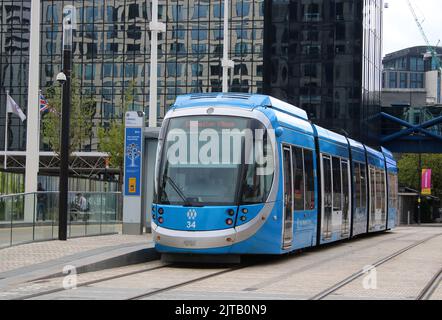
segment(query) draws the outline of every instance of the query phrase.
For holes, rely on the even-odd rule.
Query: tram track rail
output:
[[[438,287],[442,280],[442,269],[441,267],[432,278],[421,291],[416,298],[416,300],[430,300],[430,299]]]
[[[174,289],[179,288],[195,283],[208,279],[225,274],[232,272],[249,267],[249,265],[244,265],[246,266],[240,266],[234,267],[224,270],[219,271],[214,273],[197,278],[186,281],[155,290],[151,291],[128,298],[125,300],[138,300],[169,291]]]
[[[103,282],[109,281],[134,275],[148,272],[153,271],[171,266],[171,264],[166,264],[145,269],[128,272],[121,274],[106,277],[98,279],[86,281],[77,285],[76,284],[76,288],[80,287],[84,287]],[[10,300],[26,300],[56,293],[70,290],[72,289],[60,287],[52,289],[23,296],[17,297]]]
[[[367,273],[368,269],[361,269],[346,278],[322,291],[314,296],[307,300],[321,300],[349,284]],[[418,241],[387,256],[379,260],[372,264],[372,268],[375,268],[384,264],[405,253],[412,249],[429,241],[442,235],[442,233],[438,233],[431,236]],[[424,294],[432,290],[433,293],[437,286],[433,289],[433,283],[440,281],[442,270],[432,279],[422,291],[419,295]],[[424,289],[428,286],[427,290]]]
[[[139,300],[143,298],[151,296],[168,291],[194,283],[201,281],[224,274],[248,267],[250,265],[244,265],[242,266],[237,266],[233,267],[223,270],[212,273],[204,276],[193,279],[168,286],[163,288],[157,289],[151,291],[127,298],[124,298],[124,300]],[[103,282],[110,281],[134,275],[140,274],[157,270],[165,268],[170,268],[174,266],[174,264],[166,264],[141,270],[137,270],[121,274],[88,281],[86,281],[77,285],[76,288],[85,287]],[[60,288],[56,288],[27,295],[18,297],[11,299],[12,300],[27,300],[35,298],[41,297],[52,294],[71,290],[72,289],[59,287]]]
[[[289,277],[306,271],[323,264],[327,263],[336,259],[342,258],[350,255],[356,251],[359,251],[372,248],[373,246],[377,246],[382,244],[407,237],[411,235],[417,234],[418,232],[409,233],[394,237],[381,240],[374,244],[367,244],[349,251],[346,251],[341,253],[335,254],[329,257],[323,258],[318,261],[312,262],[280,275],[271,278],[247,288],[243,289],[243,291],[254,291],[265,288],[265,287],[284,280]],[[310,249],[314,250],[323,250],[325,247],[316,247]],[[375,234],[370,234],[368,235],[364,235],[367,240],[367,236],[374,237],[379,236]],[[335,245],[334,243],[329,245]]]

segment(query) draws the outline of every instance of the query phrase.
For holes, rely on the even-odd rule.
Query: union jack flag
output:
[[[40,96],[40,106],[39,108],[41,113],[47,113],[45,112],[50,111],[50,107],[47,100],[46,99],[41,93]]]

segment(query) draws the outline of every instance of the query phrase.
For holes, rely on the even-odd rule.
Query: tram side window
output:
[[[360,171],[361,189],[361,208],[366,208],[367,206],[367,189],[366,170],[366,165],[364,164],[360,164]]]
[[[354,172],[355,196],[355,207],[357,208],[361,208],[361,175],[360,164],[355,162],[354,165]]]
[[[332,163],[333,177],[333,206],[335,211],[339,211],[342,210],[342,198],[341,177],[341,172],[340,159],[338,158],[333,157]]]
[[[387,191],[388,199],[388,206],[391,207],[392,205],[393,197],[392,184],[393,180],[392,175],[391,173],[388,173],[388,193]]]
[[[294,160],[293,163],[293,170],[295,179],[294,180],[294,186],[295,208],[296,211],[300,211],[304,210],[304,168],[303,149],[297,147],[293,147],[292,150],[293,153],[292,156]]]
[[[331,178],[331,173],[330,159],[328,156],[324,156],[323,160],[322,162],[324,167],[323,171],[324,183],[324,196],[323,194],[324,200],[324,204],[327,208],[332,206],[332,192],[331,187],[332,189]]]
[[[248,204],[263,203],[267,200],[273,181],[273,171],[265,169],[268,165],[272,166],[273,162],[271,145],[268,139],[267,131],[262,138],[262,151],[264,159],[268,160],[264,163],[252,157],[253,163],[246,165],[245,178],[242,193],[242,204]],[[259,142],[257,141],[255,136],[255,143]]]
[[[399,198],[398,191],[399,193],[398,186],[398,175],[396,174],[394,174],[394,200],[393,207],[397,209],[398,209],[399,203],[398,205]]]
[[[314,180],[314,175],[313,156],[313,152],[310,150],[304,149],[304,158],[305,180],[305,210],[313,210],[315,207]]]
[[[394,208],[395,206],[395,175],[391,173],[389,173],[388,176],[388,202],[389,208]]]
[[[348,161],[344,160],[341,162],[342,174],[342,179],[343,199],[343,212],[345,216],[348,214],[349,206],[350,203],[349,198],[350,194],[349,189],[349,183],[348,179],[349,179],[348,165]]]
[[[376,201],[375,203],[376,197],[376,193],[375,176],[375,172],[374,168],[370,168],[369,173],[370,171],[370,211],[373,216],[375,211],[375,207]]]
[[[387,200],[386,192],[386,188],[385,171],[383,170],[380,171],[381,179],[381,192],[382,198],[381,196],[382,201],[381,204],[381,209],[384,214],[386,211],[386,198]]]
[[[382,186],[382,180],[381,171],[378,169],[376,169],[376,209],[381,211],[382,213],[382,197],[383,193]]]

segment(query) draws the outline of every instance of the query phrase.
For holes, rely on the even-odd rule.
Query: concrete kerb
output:
[[[45,262],[34,265],[5,272],[0,274],[0,289],[7,286],[14,284],[46,279],[64,276],[67,276],[63,272],[63,268],[67,266],[74,266],[77,274],[102,270],[146,262],[159,259],[160,255],[154,248],[152,243],[139,243],[135,245],[110,248],[104,252],[98,254],[95,249],[90,252],[76,254],[58,259]]]
[[[77,274],[92,272],[108,269],[121,267],[136,264],[147,262],[160,259],[159,253],[153,248],[146,248],[144,247],[127,253],[110,258],[99,261],[83,264],[73,263],[69,265],[75,266]],[[67,275],[62,272],[52,274],[33,280],[40,280],[61,277]]]

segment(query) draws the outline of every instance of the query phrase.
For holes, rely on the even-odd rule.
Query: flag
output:
[[[421,193],[424,195],[431,195],[431,183],[432,169],[422,169],[421,190],[422,189]]]
[[[9,94],[7,94],[7,112],[9,113],[13,113],[18,116],[21,120],[23,123],[26,119],[26,115],[23,112],[22,110]]]
[[[39,108],[40,112],[44,114],[50,110],[50,107],[46,98],[41,94],[40,95],[40,106]]]

